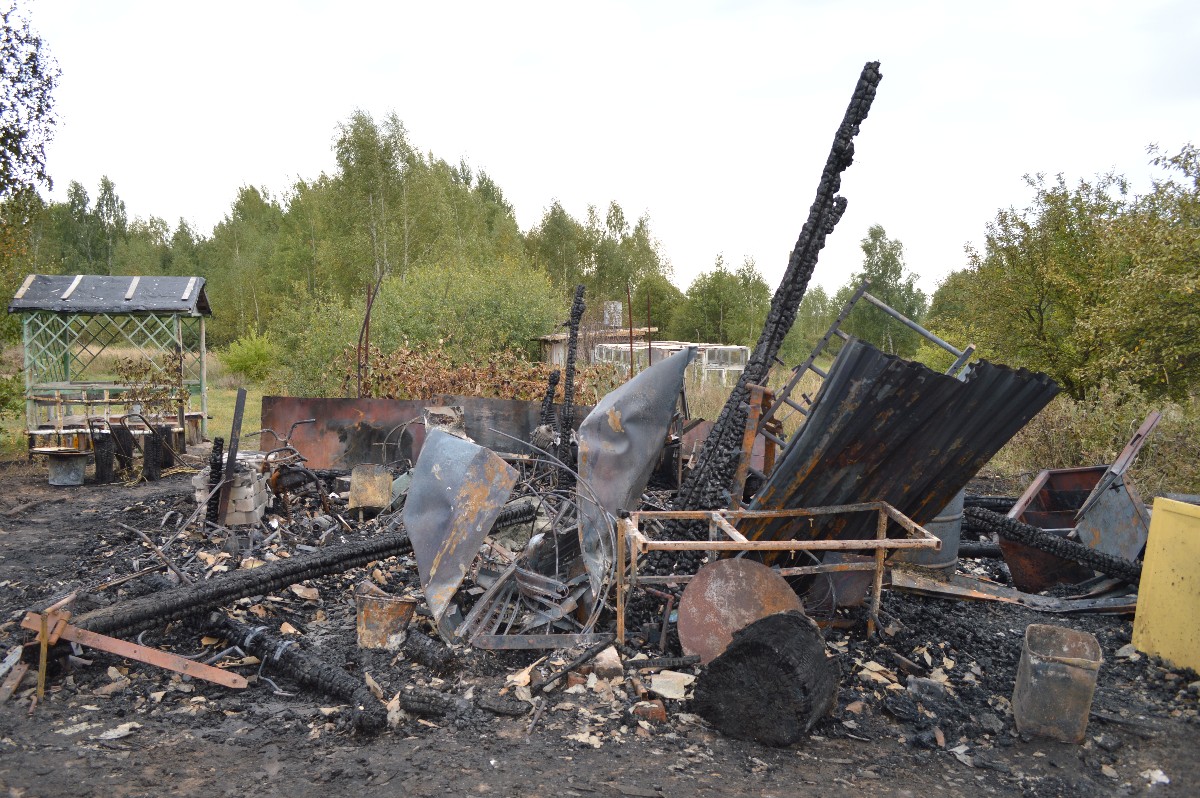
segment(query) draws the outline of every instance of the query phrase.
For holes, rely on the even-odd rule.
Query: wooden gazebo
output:
[[[87,447],[88,419],[114,420],[136,408],[128,408],[131,385],[119,383],[112,370],[112,355],[143,358],[162,374],[162,382],[186,389],[188,399],[177,410],[189,438],[196,439],[206,433],[207,399],[205,317],[211,315],[203,277],[171,276],[29,275],[9,303],[8,312],[22,314],[26,418],[30,446],[49,445]],[[178,365],[178,373],[167,374],[163,364],[167,359]],[[190,411],[193,398],[199,401],[199,412]]]

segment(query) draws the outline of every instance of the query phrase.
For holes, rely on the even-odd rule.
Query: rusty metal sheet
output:
[[[413,477],[403,511],[403,520],[412,544],[428,606],[435,621],[441,620],[489,530],[505,504],[518,477],[518,472],[490,450],[440,430],[433,430],[429,434],[413,472]]]
[[[684,372],[698,349],[690,346],[643,371],[601,399],[580,425],[578,432],[578,475],[591,494],[580,493],[580,543],[584,563],[594,595],[600,595],[601,585],[611,571],[614,553],[606,541],[612,540],[612,523],[610,517],[619,511],[636,509],[667,438],[683,384]]]
[[[425,438],[422,416],[425,407],[454,404],[463,408],[468,435],[479,444],[497,451],[512,451],[514,442],[499,432],[525,441],[539,422],[540,402],[446,395],[437,395],[425,400],[410,400],[263,396],[261,416],[262,427],[282,432],[301,419],[316,418],[316,423],[297,427],[290,442],[308,459],[307,466],[313,469],[349,469],[361,463],[387,464],[403,461],[416,462]],[[267,451],[277,445],[268,434],[259,446]],[[575,418],[582,419],[589,408],[583,407]]]
[[[699,655],[702,663],[707,664],[724,652],[731,642],[735,632],[756,621],[774,614],[791,610],[803,611],[802,603],[785,579],[770,568],[755,561],[744,559],[725,559],[704,565],[688,584],[680,600],[678,615],[678,634],[685,654]]]
[[[933,371],[920,364],[889,355],[855,338],[843,347],[819,390],[806,421],[781,454],[767,482],[751,502],[750,510],[765,510],[835,505],[867,501],[885,501],[920,525],[932,520],[994,454],[1060,391],[1048,375],[982,362],[972,365],[969,376],[963,381]],[[738,529],[754,540],[810,539],[851,539],[872,536],[874,519],[843,516],[801,525],[787,520],[743,521]]]

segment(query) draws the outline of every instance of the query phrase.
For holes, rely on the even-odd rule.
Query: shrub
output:
[[[262,382],[268,375],[279,358],[278,349],[266,333],[260,334],[252,331],[233,342],[221,358],[225,366],[234,373],[253,383]]]

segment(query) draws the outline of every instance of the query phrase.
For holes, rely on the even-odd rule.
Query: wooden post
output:
[[[625,567],[626,535],[626,525],[633,522],[629,519],[618,519],[617,542],[617,571],[616,575],[617,589],[616,602],[617,626],[616,635],[617,643],[625,644],[625,581],[624,577]]]
[[[881,546],[875,550],[875,570],[873,580],[871,611],[868,620],[868,637],[872,636],[878,623],[878,615],[881,599],[882,581],[886,551],[885,547]],[[881,541],[886,539],[888,517],[884,509],[879,509],[878,514],[876,540]]]
[[[207,377],[206,326],[204,318],[201,314],[199,321],[200,386],[201,418],[201,439],[207,438],[208,402],[207,393]],[[186,425],[185,427],[185,441],[186,439]]]

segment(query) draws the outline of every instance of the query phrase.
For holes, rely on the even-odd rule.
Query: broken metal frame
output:
[[[955,356],[956,360],[945,373],[962,379],[964,369],[975,350],[975,345],[971,344],[961,350],[902,314],[868,292],[870,281],[865,279],[842,309],[805,361],[794,369],[792,376],[783,388],[779,390],[773,403],[762,415],[756,427],[757,432],[782,447],[787,444],[781,436],[773,434],[768,426],[775,418],[778,411],[785,404],[795,412],[807,417],[812,401],[808,396],[802,396],[807,405],[791,399],[791,393],[807,371],[811,371],[824,380],[829,374],[815,364],[835,335],[845,341],[851,337],[840,329],[860,300],[865,300],[929,341]]]
[[[740,553],[769,552],[874,550],[874,558],[872,563],[843,563],[793,567],[778,569],[781,576],[797,576],[849,571],[873,571],[874,575],[868,622],[868,636],[873,635],[877,622],[886,557],[889,550],[906,549],[940,549],[942,541],[885,502],[877,501],[836,506],[765,511],[736,510],[688,511],[636,511],[621,519],[617,542],[616,595],[617,641],[624,644],[626,594],[641,584],[674,584],[691,582],[695,575],[639,576],[638,557],[653,551],[695,551]],[[730,523],[746,519],[785,518],[807,518],[865,512],[878,513],[875,538],[855,540],[808,540],[750,541]],[[639,529],[644,520],[708,521],[710,540],[650,540]],[[887,536],[890,520],[905,530],[906,538],[891,538]],[[628,575],[625,574],[628,551]]]

